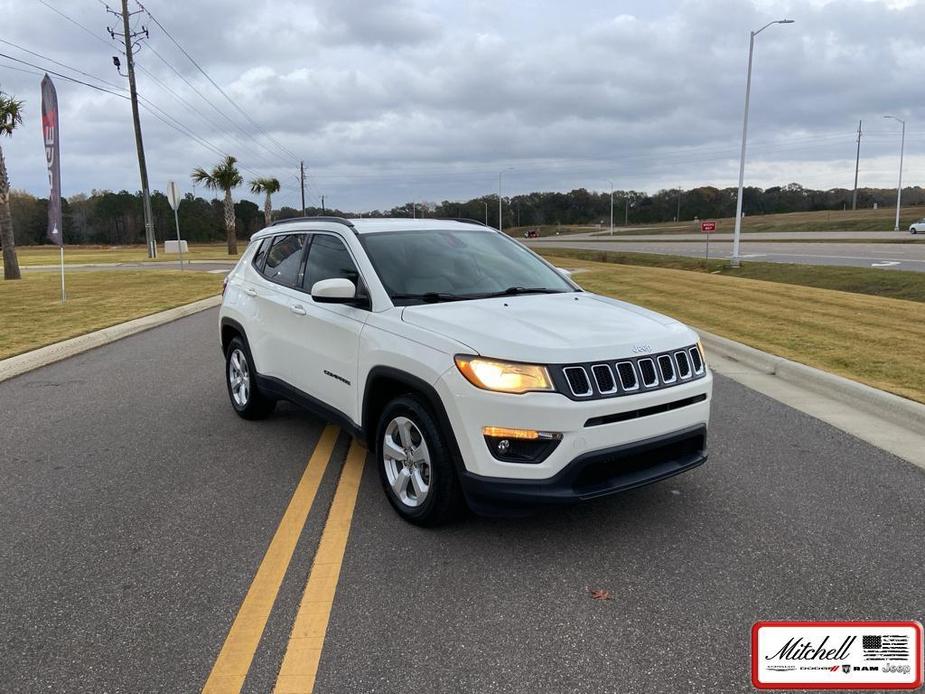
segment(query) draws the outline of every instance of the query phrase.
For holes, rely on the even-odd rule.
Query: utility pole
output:
[[[856,168],[855,172],[854,185],[852,200],[852,210],[856,210],[859,165],[860,145],[862,133],[862,121],[859,120],[857,143]]]
[[[322,211],[323,215],[326,214],[325,201],[325,197],[322,193],[321,198]]]
[[[305,177],[304,160],[300,164],[300,175],[301,197],[302,217],[306,216],[305,197]]]
[[[123,30],[120,34],[107,26],[111,38],[121,37],[124,42],[135,138],[142,190],[145,233],[148,257],[153,259],[158,255],[154,230],[147,170],[139,114],[133,55],[136,39],[148,38],[148,31],[143,24],[141,32],[133,32],[130,28],[130,16],[140,13],[141,9],[131,14],[128,10],[128,0],[121,0],[122,12],[106,9],[116,16],[121,17]],[[119,60],[117,56],[112,59],[118,71],[120,65]]]
[[[677,205],[677,212],[675,221],[680,223],[680,216],[681,200],[682,190],[679,186],[678,192]]]
[[[628,215],[629,201],[629,197],[625,195],[624,197],[625,203],[624,207],[625,211],[625,216],[624,227],[628,226]]]
[[[614,223],[613,219],[614,215],[614,202],[613,197],[614,189],[614,185],[612,181],[610,181],[610,235],[613,235],[614,229]]]

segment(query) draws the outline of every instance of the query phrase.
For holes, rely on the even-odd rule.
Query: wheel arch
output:
[[[457,439],[442,401],[437,391],[433,386],[417,376],[393,367],[378,366],[370,369],[365,385],[362,406],[362,427],[369,449],[376,451],[379,443],[376,439],[378,420],[383,410],[392,399],[408,394],[417,395],[423,398],[432,411],[443,431],[450,449],[450,454],[457,472],[461,470],[463,466]]]
[[[242,325],[233,319],[227,317],[223,317],[220,322],[221,332],[221,338],[222,354],[226,353],[229,344],[234,337],[240,337],[247,345],[249,350],[249,345],[245,331]]]

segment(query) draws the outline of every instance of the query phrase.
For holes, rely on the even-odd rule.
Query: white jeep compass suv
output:
[[[449,519],[464,498],[477,513],[519,513],[536,504],[584,500],[655,482],[705,462],[712,382],[696,333],[677,321],[633,305],[583,291],[568,276],[507,235],[476,222],[423,219],[351,219],[317,217],[285,220],[257,233],[226,281],[220,323],[228,390],[234,411],[248,420],[266,416],[279,398],[307,406],[369,443],[388,500],[404,519],[427,526]]]

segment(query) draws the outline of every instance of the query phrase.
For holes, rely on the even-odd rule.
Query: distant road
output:
[[[913,235],[907,231],[894,232],[890,231],[775,231],[771,232],[742,232],[742,239],[756,241],[783,241],[787,240],[810,241],[816,240],[867,241],[908,241],[925,240],[925,235]],[[631,230],[616,230],[612,237],[607,231],[603,231],[547,237],[543,240],[569,241],[577,239],[614,239],[638,241],[642,240],[675,241],[702,241],[706,236],[698,232],[684,233],[645,233],[645,229],[639,229],[640,233],[626,233]],[[734,235],[730,232],[712,233],[711,240],[732,240]]]
[[[743,235],[740,250],[743,259],[765,262],[883,268],[889,270],[907,270],[925,272],[925,244],[887,244],[850,242],[842,243],[800,243],[783,241],[751,243],[759,234]],[[701,236],[695,236],[696,241],[674,241],[654,236],[630,241],[592,241],[572,238],[560,240],[534,239],[526,242],[533,248],[570,248],[601,251],[649,253],[703,258],[705,251],[705,239]],[[732,250],[731,234],[717,234],[711,240],[710,254],[712,258],[729,258]]]

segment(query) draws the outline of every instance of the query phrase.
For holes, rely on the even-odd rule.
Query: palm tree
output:
[[[250,186],[251,192],[256,194],[265,193],[264,212],[265,222],[265,226],[270,226],[272,221],[272,212],[271,195],[278,192],[281,188],[279,180],[274,177],[263,177],[252,180]]]
[[[237,161],[235,157],[228,155],[209,172],[201,168],[195,168],[190,176],[195,183],[201,183],[211,190],[224,190],[224,219],[226,228],[228,255],[237,255],[237,244],[235,230],[235,219],[234,204],[231,191],[243,183],[243,178],[235,165]]]
[[[6,280],[22,279],[15,248],[14,234],[10,209],[10,184],[2,149],[0,147],[0,243],[2,247],[4,274]],[[0,91],[0,135],[12,136],[13,131],[17,126],[22,124],[22,102]]]

